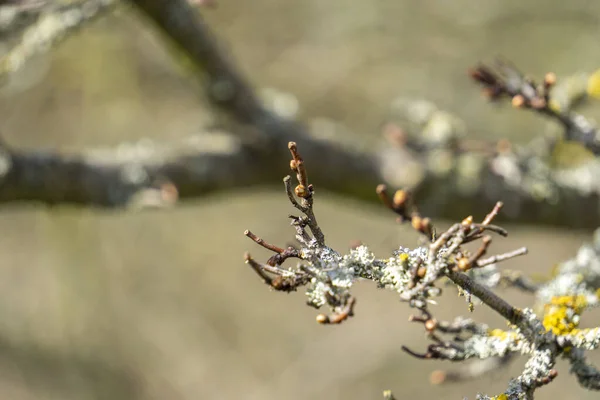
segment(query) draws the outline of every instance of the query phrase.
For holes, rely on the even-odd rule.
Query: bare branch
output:
[[[600,161],[591,161],[574,171],[545,169],[530,169],[534,159],[530,153],[517,151],[510,147],[489,146],[487,157],[469,158],[470,168],[465,171],[465,147],[460,140],[451,139],[425,145],[409,137],[366,149],[356,137],[344,132],[331,132],[325,140],[318,130],[312,132],[300,123],[280,117],[263,106],[250,85],[237,70],[197,11],[184,0],[128,0],[160,28],[166,38],[178,46],[198,68],[209,97],[217,108],[242,125],[231,129],[232,133],[252,140],[244,141],[244,151],[238,157],[248,160],[254,174],[253,178],[244,178],[245,173],[211,186],[215,189],[222,189],[245,183],[270,183],[274,172],[271,166],[280,162],[281,156],[277,149],[293,139],[303,150],[304,161],[313,165],[312,182],[328,190],[372,201],[369,188],[380,182],[409,189],[413,197],[419,199],[419,213],[401,216],[408,218],[426,234],[430,234],[427,219],[417,217],[422,213],[432,216],[456,218],[459,210],[470,209],[472,213],[480,214],[489,210],[499,197],[505,204],[504,218],[517,219],[522,222],[537,222],[578,227],[593,227],[600,224],[600,210],[595,206],[600,190],[573,176],[595,176],[600,168]],[[11,187],[0,186],[0,202],[28,200],[56,203],[70,203],[115,206],[123,205],[131,195],[114,177],[103,168],[93,173],[103,178],[95,180],[95,195],[83,194],[90,190],[79,180],[71,180],[63,172],[67,164],[73,173],[84,170],[88,176],[96,166],[86,164],[84,154],[67,159],[57,154],[45,154],[41,161],[39,155],[14,151],[20,169],[44,169],[41,180],[48,181],[47,175],[52,175],[53,185],[38,185],[33,191],[21,173],[11,181]],[[184,185],[175,183],[181,199],[202,195],[207,192],[203,179],[189,179]],[[447,153],[450,161],[442,172],[434,154]],[[110,197],[99,192],[114,192],[114,186],[119,195]],[[438,192],[444,192],[444,202],[438,201]],[[59,169],[55,174],[49,171],[50,167]],[[402,183],[407,179],[412,181],[409,186]],[[183,179],[168,176],[171,181]],[[252,161],[246,158],[251,153]],[[466,190],[465,181],[470,185]]]
[[[531,154],[516,152],[506,147],[500,152],[496,146],[485,146],[493,149],[491,158],[469,158],[469,171],[464,171],[464,147],[455,138],[425,145],[411,138],[367,149],[345,132],[330,132],[327,140],[318,137],[319,131],[311,132],[299,123],[282,118],[266,109],[259,101],[251,86],[235,67],[231,59],[222,50],[198,11],[193,13],[191,7],[185,0],[129,0],[154,22],[168,38],[178,44],[202,73],[209,96],[216,107],[245,126],[242,132],[257,132],[262,139],[262,157],[277,157],[279,147],[290,141],[295,141],[303,150],[305,161],[313,166],[312,181],[329,190],[365,199],[371,199],[368,188],[382,181],[394,186],[406,187],[402,180],[411,180],[410,188],[419,202],[421,212],[432,216],[457,218],[456,210],[470,209],[474,213],[486,213],[499,198],[505,203],[505,218],[518,219],[522,222],[537,222],[568,225],[574,227],[594,227],[600,224],[600,212],[595,205],[599,194],[585,182],[570,178],[570,172],[553,171],[549,168],[544,176],[539,176],[539,170],[531,171]],[[448,167],[441,173],[433,155],[444,151],[451,157]],[[546,188],[553,201],[540,201],[540,187]],[[592,162],[581,167],[593,175],[599,167]],[[442,205],[433,193],[446,193]],[[466,190],[464,183],[466,179],[471,186]],[[585,174],[584,170],[573,173]]]
[[[99,149],[79,154],[62,154],[49,152],[13,150],[5,145],[0,148],[0,202],[35,202],[49,204],[75,204],[102,207],[136,207],[168,205],[181,198],[195,197],[234,185],[247,185],[255,183],[265,167],[260,165],[254,148],[240,144],[236,138],[222,134],[205,134],[201,136],[191,136],[180,141],[167,144],[156,143],[145,140],[128,145],[124,143],[116,149]]]

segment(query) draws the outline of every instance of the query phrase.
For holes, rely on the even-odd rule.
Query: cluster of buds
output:
[[[510,97],[513,106],[517,108],[529,108],[540,111],[550,107],[550,90],[556,83],[556,75],[549,71],[544,77],[542,84],[538,84],[530,78],[525,76],[512,65],[505,61],[497,61],[494,67],[481,64],[474,68],[469,70],[469,75],[476,81],[484,86],[484,94],[492,100],[496,100],[505,95]]]
[[[518,399],[528,396],[537,388],[551,382],[557,375],[554,365],[557,357],[568,353],[583,386],[595,389],[592,377],[600,376],[585,361],[582,351],[597,348],[600,343],[600,331],[578,329],[579,316],[585,307],[598,301],[598,294],[588,287],[576,297],[555,297],[556,290],[562,286],[553,281],[544,288],[530,283],[519,274],[496,272],[495,264],[527,253],[525,248],[485,258],[492,242],[491,232],[506,237],[507,231],[492,223],[501,210],[503,204],[499,201],[480,223],[469,216],[438,235],[430,219],[419,213],[409,192],[400,189],[390,196],[385,185],[379,185],[375,191],[383,203],[398,216],[398,221],[408,223],[422,236],[422,244],[414,249],[400,247],[387,259],[377,259],[364,244],[358,243],[344,256],[326,245],[324,236],[313,212],[314,188],[307,180],[306,167],[295,143],[290,142],[288,147],[291,154],[290,168],[296,175],[297,185],[293,187],[290,176],[283,178],[288,199],[303,215],[290,217],[299,246],[280,247],[268,243],[249,231],[244,234],[256,243],[274,253],[263,265],[246,253],[245,260],[267,285],[276,290],[289,292],[306,285],[307,304],[317,308],[327,305],[333,311],[328,314],[319,314],[316,319],[319,324],[338,324],[353,316],[356,299],[349,291],[357,279],[369,279],[380,287],[396,291],[402,300],[419,312],[408,320],[422,324],[428,337],[432,342],[425,352],[417,352],[403,346],[404,352],[421,359],[441,359],[457,362],[473,359],[480,361],[470,365],[469,373],[446,373],[439,371],[432,376],[432,381],[437,383],[454,379],[474,377],[508,363],[516,353],[530,356],[521,375],[510,382],[507,391],[498,398]],[[466,318],[458,318],[451,322],[437,320],[430,309],[434,297],[442,294],[438,282],[450,280],[469,301],[472,295],[509,322],[509,330],[494,329]],[[517,309],[491,290],[501,282],[532,293],[553,293],[553,300],[549,302],[541,319],[530,309]],[[298,265],[283,268],[283,263],[290,258],[300,259]],[[466,245],[477,241],[481,244],[473,251],[467,250]],[[570,266],[568,270],[584,277],[576,266]],[[589,280],[593,286],[594,276],[590,275]],[[479,399],[491,399],[480,395]]]
[[[484,94],[493,101],[505,96],[511,98],[512,105],[517,108],[531,110],[554,119],[562,125],[565,132],[564,136],[567,140],[580,143],[594,154],[600,154],[600,143],[597,129],[591,122],[582,115],[572,112],[568,109],[561,109],[557,102],[550,101],[551,89],[557,84],[557,76],[551,72],[546,73],[541,84],[537,84],[534,80],[522,74],[518,69],[508,62],[497,60],[492,66],[481,64],[469,70],[470,77],[482,85]]]
[[[298,152],[296,144],[294,142],[290,142],[288,146],[292,156],[292,160],[290,160],[290,169],[296,173],[298,184],[294,189],[294,193],[299,197],[305,199],[311,197],[313,193],[313,186],[308,184],[307,179],[307,174],[303,159]]]
[[[412,200],[412,196],[408,191],[400,189],[395,192],[391,199],[387,193],[387,187],[383,184],[379,184],[376,189],[377,194],[385,206],[396,213],[398,216],[397,221],[401,223],[409,221],[414,229],[423,234],[430,240],[435,238],[435,231],[429,218],[422,218]]]
[[[301,286],[310,285],[311,289],[308,294],[311,298],[308,303],[317,308],[326,303],[331,306],[333,312],[329,314],[319,314],[316,319],[320,324],[338,324],[352,316],[356,301],[345,288],[338,288],[335,283],[336,275],[335,267],[339,260],[340,255],[325,245],[325,237],[318,224],[313,211],[313,199],[314,189],[313,185],[308,183],[307,174],[304,162],[294,142],[289,142],[288,147],[291,154],[290,169],[296,174],[297,184],[293,189],[290,175],[284,178],[285,189],[289,200],[295,208],[302,212],[301,216],[290,215],[291,224],[296,230],[296,239],[302,245],[300,249],[290,246],[284,248],[268,243],[248,230],[243,233],[261,246],[275,253],[265,264],[259,263],[246,253],[245,260],[268,286],[278,291],[291,292]],[[291,269],[285,269],[280,266],[289,258],[297,258],[307,262]],[[329,263],[330,267],[324,266],[325,262]]]

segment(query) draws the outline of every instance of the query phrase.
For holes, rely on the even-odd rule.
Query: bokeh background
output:
[[[500,393],[511,376],[517,375],[525,360],[472,382],[430,387],[428,374],[435,369],[456,367],[448,363],[414,360],[400,350],[402,344],[419,350],[427,344],[421,327],[407,322],[410,310],[391,293],[377,290],[367,283],[358,284],[356,316],[340,326],[319,326],[314,322],[316,311],[305,306],[302,293],[271,293],[242,261],[243,251],[250,250],[259,258],[266,254],[241,234],[248,227],[267,240],[284,241],[294,238],[286,218],[291,209],[283,192],[259,188],[215,194],[171,209],[134,212],[93,210],[65,207],[4,206],[0,213],[0,399],[41,399],[378,399],[384,389],[392,389],[398,399],[426,398],[439,399],[474,398],[477,392]],[[556,1],[462,0],[451,1],[371,0],[240,1],[220,0],[216,8],[201,11],[247,75],[258,88],[274,88],[294,95],[300,106],[299,117],[305,120],[320,118],[338,122],[367,137],[375,138],[395,98],[427,99],[465,120],[470,136],[524,141],[545,129],[547,122],[534,115],[485,102],[466,75],[467,67],[501,54],[535,77],[552,70],[560,77],[600,67],[600,2],[589,0]],[[147,24],[125,6],[66,40],[48,55],[38,57],[0,90],[0,129],[6,142],[22,148],[83,149],[145,138],[168,140],[200,132],[213,119],[202,97]],[[399,245],[414,246],[418,238],[408,229],[397,225],[385,209],[330,195],[321,187],[315,209],[331,246],[343,250],[358,238],[382,256]],[[493,242],[497,252],[527,245],[531,254],[506,265],[533,274],[547,274],[554,264],[571,256],[590,233],[558,228],[511,225],[509,238]],[[556,382],[538,391],[540,399],[595,399],[598,395],[579,388],[563,362]],[[449,291],[437,309],[439,319],[468,314],[466,302]],[[473,317],[502,328],[505,323],[480,306]],[[519,307],[531,304],[528,297],[509,290],[506,295]],[[587,102],[581,111],[590,116],[600,116],[600,105]],[[583,324],[598,322],[598,313],[584,316]],[[285,176],[288,166],[275,166]]]

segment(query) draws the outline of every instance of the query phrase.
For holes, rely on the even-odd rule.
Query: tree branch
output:
[[[467,157],[455,140],[413,146],[414,141],[406,146],[391,146],[388,142],[377,148],[367,148],[346,132],[328,131],[328,139],[318,138],[319,132],[311,132],[299,123],[282,118],[266,109],[260,102],[250,86],[217,44],[215,38],[198,12],[194,12],[185,0],[130,0],[160,28],[163,33],[180,47],[203,73],[209,96],[218,108],[234,119],[244,123],[263,138],[264,157],[276,157],[278,148],[293,140],[303,149],[307,162],[315,166],[313,177],[315,183],[330,190],[352,195],[363,199],[371,198],[370,189],[374,183],[384,181],[396,186],[410,186],[418,197],[422,209],[429,215],[454,217],[465,212],[485,212],[499,199],[505,202],[505,216],[525,222],[543,222],[581,227],[594,227],[600,224],[600,214],[596,206],[600,190],[585,182],[570,179],[570,171],[554,171],[548,168],[545,175],[540,177],[538,171],[531,171],[531,153],[510,151],[499,152],[494,149],[491,159],[486,157]],[[593,174],[600,166],[597,162],[591,162],[578,168],[577,175]],[[436,164],[436,155],[449,156]],[[449,164],[440,174],[439,164]],[[470,164],[467,172],[463,167],[467,162]],[[540,187],[548,192],[540,195]],[[471,187],[464,189],[466,180]]]
[[[97,150],[75,155],[63,155],[52,152],[25,152],[2,147],[0,153],[0,202],[39,202],[47,204],[74,204],[90,206],[111,207],[166,205],[181,197],[196,197],[224,187],[249,185],[254,183],[266,169],[266,165],[260,165],[254,148],[241,144],[236,138],[222,134],[206,134],[187,138],[179,142],[168,145],[162,145],[144,141],[129,145],[122,144],[118,149]]]
[[[117,4],[118,0],[60,0],[48,1],[42,0],[40,1],[29,1],[13,4],[0,5],[3,11],[4,19],[0,21],[0,31],[5,34],[4,39],[8,36],[19,36],[9,51],[0,58],[0,80],[6,80],[9,75],[19,70],[21,66],[36,54],[48,51],[50,47],[85,24],[91,21],[113,6]]]
[[[476,152],[459,136],[455,117],[440,124],[440,119],[450,115],[434,108],[413,132],[403,132],[398,125],[388,125],[379,144],[366,146],[363,139],[336,125],[307,128],[301,123],[281,117],[264,106],[249,84],[222,49],[199,13],[184,0],[129,0],[161,30],[195,65],[213,105],[239,124],[226,126],[227,130],[239,136],[240,153],[227,155],[237,162],[221,167],[223,158],[205,157],[201,148],[196,156],[185,151],[178,157],[170,145],[170,164],[140,163],[152,182],[156,175],[172,183],[181,198],[192,198],[213,190],[249,184],[271,183],[274,176],[273,165],[278,165],[283,159],[278,149],[293,140],[302,148],[306,162],[314,166],[311,182],[328,190],[366,200],[377,200],[370,189],[380,182],[409,189],[414,193],[423,212],[431,216],[456,218],[467,213],[485,213],[499,200],[504,202],[504,219],[592,228],[600,224],[600,187],[593,178],[600,173],[600,161],[592,158],[572,169],[555,169],[548,165],[547,152],[539,154],[539,142],[520,148],[498,144],[480,145]],[[124,165],[89,163],[86,154],[66,157],[57,153],[22,152],[10,150],[11,162],[0,186],[0,202],[29,200],[56,204],[61,203],[91,204],[112,207],[125,205],[143,185],[125,183],[118,172]],[[432,126],[450,127],[448,135],[440,135]],[[196,162],[211,166],[193,169],[184,166]],[[231,174],[235,168],[245,169],[248,173]],[[35,171],[35,179],[23,171]],[[216,177],[225,178],[220,184]]]

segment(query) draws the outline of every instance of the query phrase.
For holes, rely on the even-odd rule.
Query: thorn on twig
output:
[[[276,253],[276,254],[270,257],[266,263],[270,266],[274,266],[281,265],[286,259],[291,257],[300,258],[300,255],[298,250],[291,246],[285,249],[272,244],[266,242],[248,230],[243,233],[256,243],[265,248]]]
[[[525,255],[528,253],[528,249],[526,247],[522,247],[513,251],[500,254],[481,260],[477,260],[477,266],[482,267],[510,259],[514,258],[518,256]]]
[[[405,352],[416,358],[423,359],[430,359],[437,358],[437,356],[429,350],[425,353],[418,353],[403,345],[402,347],[401,345],[401,349]]]
[[[491,225],[491,223],[498,214],[503,206],[503,202],[497,202],[491,212],[487,214],[481,224],[473,224],[473,220],[472,216],[467,217],[462,223],[463,227],[469,235],[465,239],[464,243],[479,239],[484,231],[490,231],[498,234],[504,237],[508,236],[508,232],[504,229],[500,227],[495,225]]]
[[[272,251],[277,253],[281,253],[284,252],[284,249],[274,245],[268,243],[254,234],[249,230],[244,231],[244,235],[248,237],[256,243],[265,248]]]
[[[490,213],[486,215],[482,223],[483,226],[489,225],[498,214],[499,212],[503,206],[503,202],[497,202]]]
[[[262,265],[257,262],[251,257],[250,253],[246,252],[244,255],[245,263],[250,265],[255,272],[260,276],[267,285],[272,286],[272,278],[267,274],[265,272],[262,266]]]

